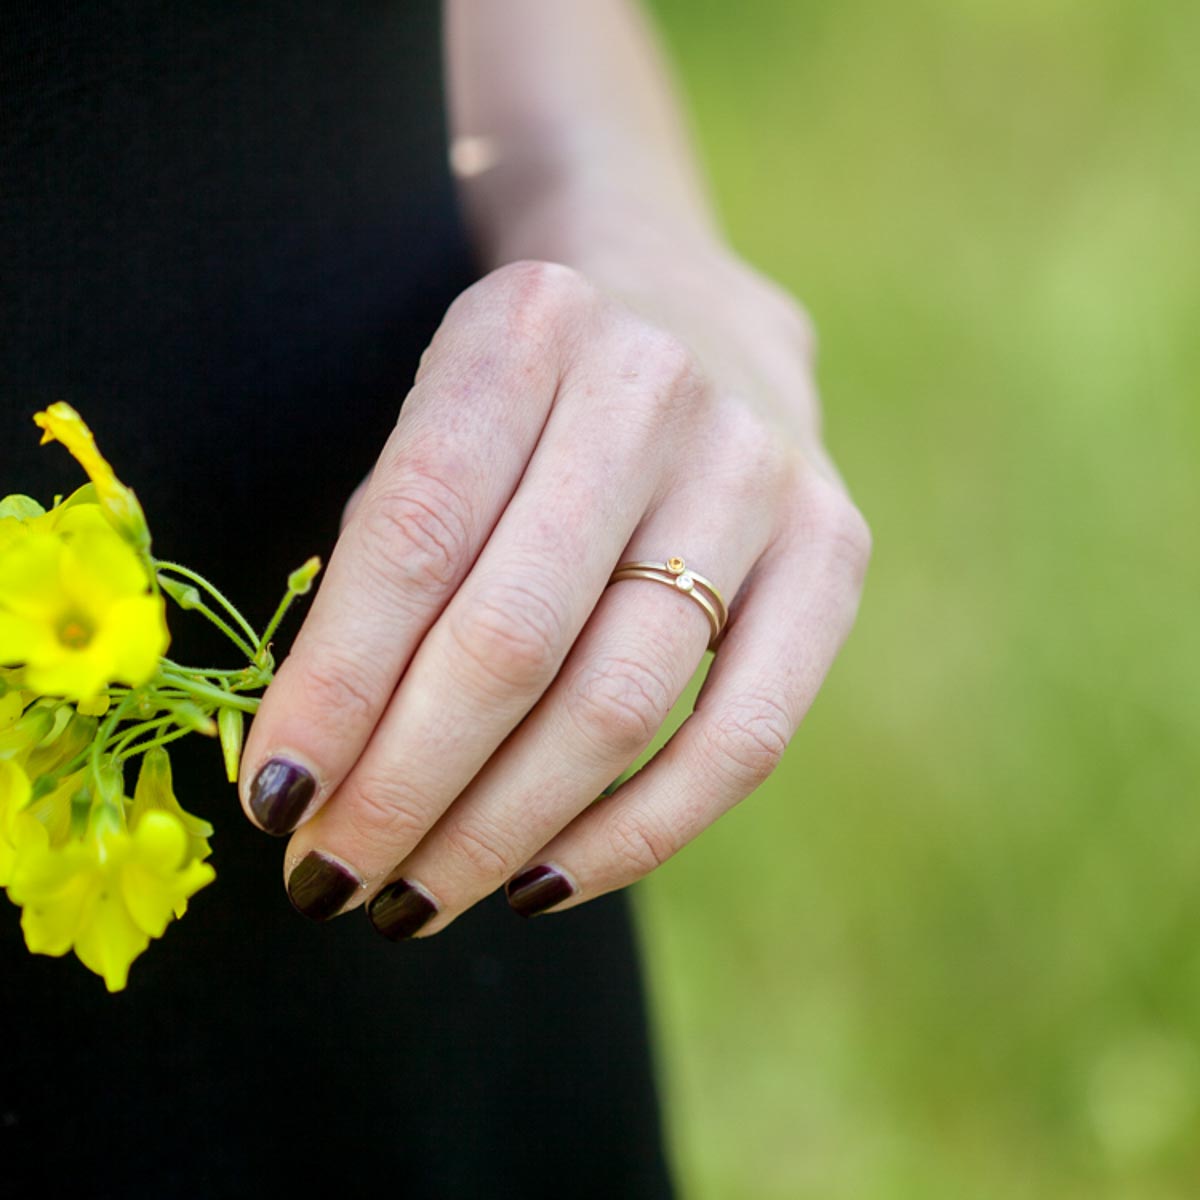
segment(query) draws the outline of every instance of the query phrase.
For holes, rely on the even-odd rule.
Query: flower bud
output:
[[[148,552],[151,539],[143,510],[133,491],[117,478],[111,466],[98,450],[93,434],[77,412],[65,402],[57,402],[34,416],[35,423],[43,430],[42,445],[55,440],[61,442],[85,470],[95,487],[98,501],[112,527],[143,556]]]
[[[289,591],[296,595],[304,595],[310,591],[313,582],[322,565],[319,557],[313,556],[306,561],[302,566],[289,574],[287,584]]]
[[[182,609],[186,610],[198,608],[202,603],[200,593],[195,586],[182,582],[162,573],[157,576],[159,585],[178,605]]]
[[[218,726],[228,782],[237,783],[244,732],[244,715],[240,709],[229,707],[221,707],[218,713]]]

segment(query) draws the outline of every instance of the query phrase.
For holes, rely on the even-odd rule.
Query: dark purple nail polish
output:
[[[552,867],[543,865],[532,868],[511,880],[506,889],[508,903],[513,910],[523,917],[536,916],[557,905],[574,895],[575,889],[565,876]]]
[[[307,770],[283,758],[272,758],[260,769],[251,786],[249,805],[252,814],[265,831],[277,836],[288,834],[298,825],[316,790],[316,781]]]
[[[377,931],[391,940],[398,941],[411,937],[421,929],[438,911],[436,904],[420,890],[402,879],[384,887],[367,906],[368,917]]]
[[[292,905],[303,915],[317,921],[327,920],[339,913],[361,884],[360,879],[349,868],[318,851],[309,852],[290,873],[287,883],[287,892]]]

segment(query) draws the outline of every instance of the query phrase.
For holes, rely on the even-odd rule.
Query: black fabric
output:
[[[31,0],[0,15],[0,487],[50,499],[81,480],[61,446],[38,447],[31,412],[61,398],[77,405],[122,477],[136,486],[151,521],[157,554],[191,563],[233,593],[257,622],[271,612],[288,570],[333,545],[341,504],[367,470],[390,428],[420,352],[450,299],[472,278],[445,163],[437,5],[431,2],[89,3]],[[76,960],[28,956],[21,943],[17,909],[0,904],[0,1192],[17,1197],[44,1186],[88,1196],[216,1197],[386,1187],[408,1197],[667,1196],[633,940],[624,899],[614,895],[565,916],[522,922],[495,896],[429,942],[390,945],[358,914],[318,927],[292,913],[280,884],[281,845],[245,823],[212,744],[194,738],[174,755],[183,802],[214,821],[217,881],[134,967],[127,992],[113,997]],[[178,658],[224,653],[202,630],[173,614]]]

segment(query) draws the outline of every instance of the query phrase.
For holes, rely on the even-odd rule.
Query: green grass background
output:
[[[1160,1200],[1200,1196],[1200,483],[1200,4],[1100,0],[747,0],[654,0],[733,242],[804,300],[819,326],[828,441],[875,533],[876,550],[857,629],[777,777],[642,887],[642,910],[674,1148],[685,1196],[699,1200],[1020,1198]]]

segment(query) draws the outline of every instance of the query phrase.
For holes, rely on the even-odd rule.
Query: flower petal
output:
[[[61,587],[76,605],[93,612],[101,610],[119,598],[145,591],[149,585],[149,580],[144,566],[129,546],[105,523],[102,528],[77,528],[67,542],[61,565]],[[62,525],[69,530],[78,525],[78,518],[69,522],[65,516]],[[88,513],[87,506],[78,506],[73,513]]]
[[[37,619],[50,612],[57,614],[64,602],[60,570],[65,544],[53,534],[35,533],[11,544],[0,555],[0,610]]]
[[[57,849],[44,846],[25,849],[19,857],[8,891],[10,900],[24,908],[21,923],[30,952],[59,956],[68,951],[87,922],[103,882],[94,848],[78,841]]]
[[[76,955],[85,966],[103,977],[108,992],[122,991],[126,985],[131,964],[149,945],[150,938],[137,925],[128,911],[119,892],[108,889],[99,896],[90,921],[81,929],[75,944]]]
[[[89,649],[94,657],[105,662],[107,673],[105,681],[114,680],[137,686],[147,681],[157,669],[159,659],[169,646],[169,635],[166,624],[164,603],[161,596],[139,595],[124,598],[116,602],[105,612],[102,624]]]
[[[54,657],[62,651],[49,623],[31,618],[0,611],[0,663],[20,664]]]

